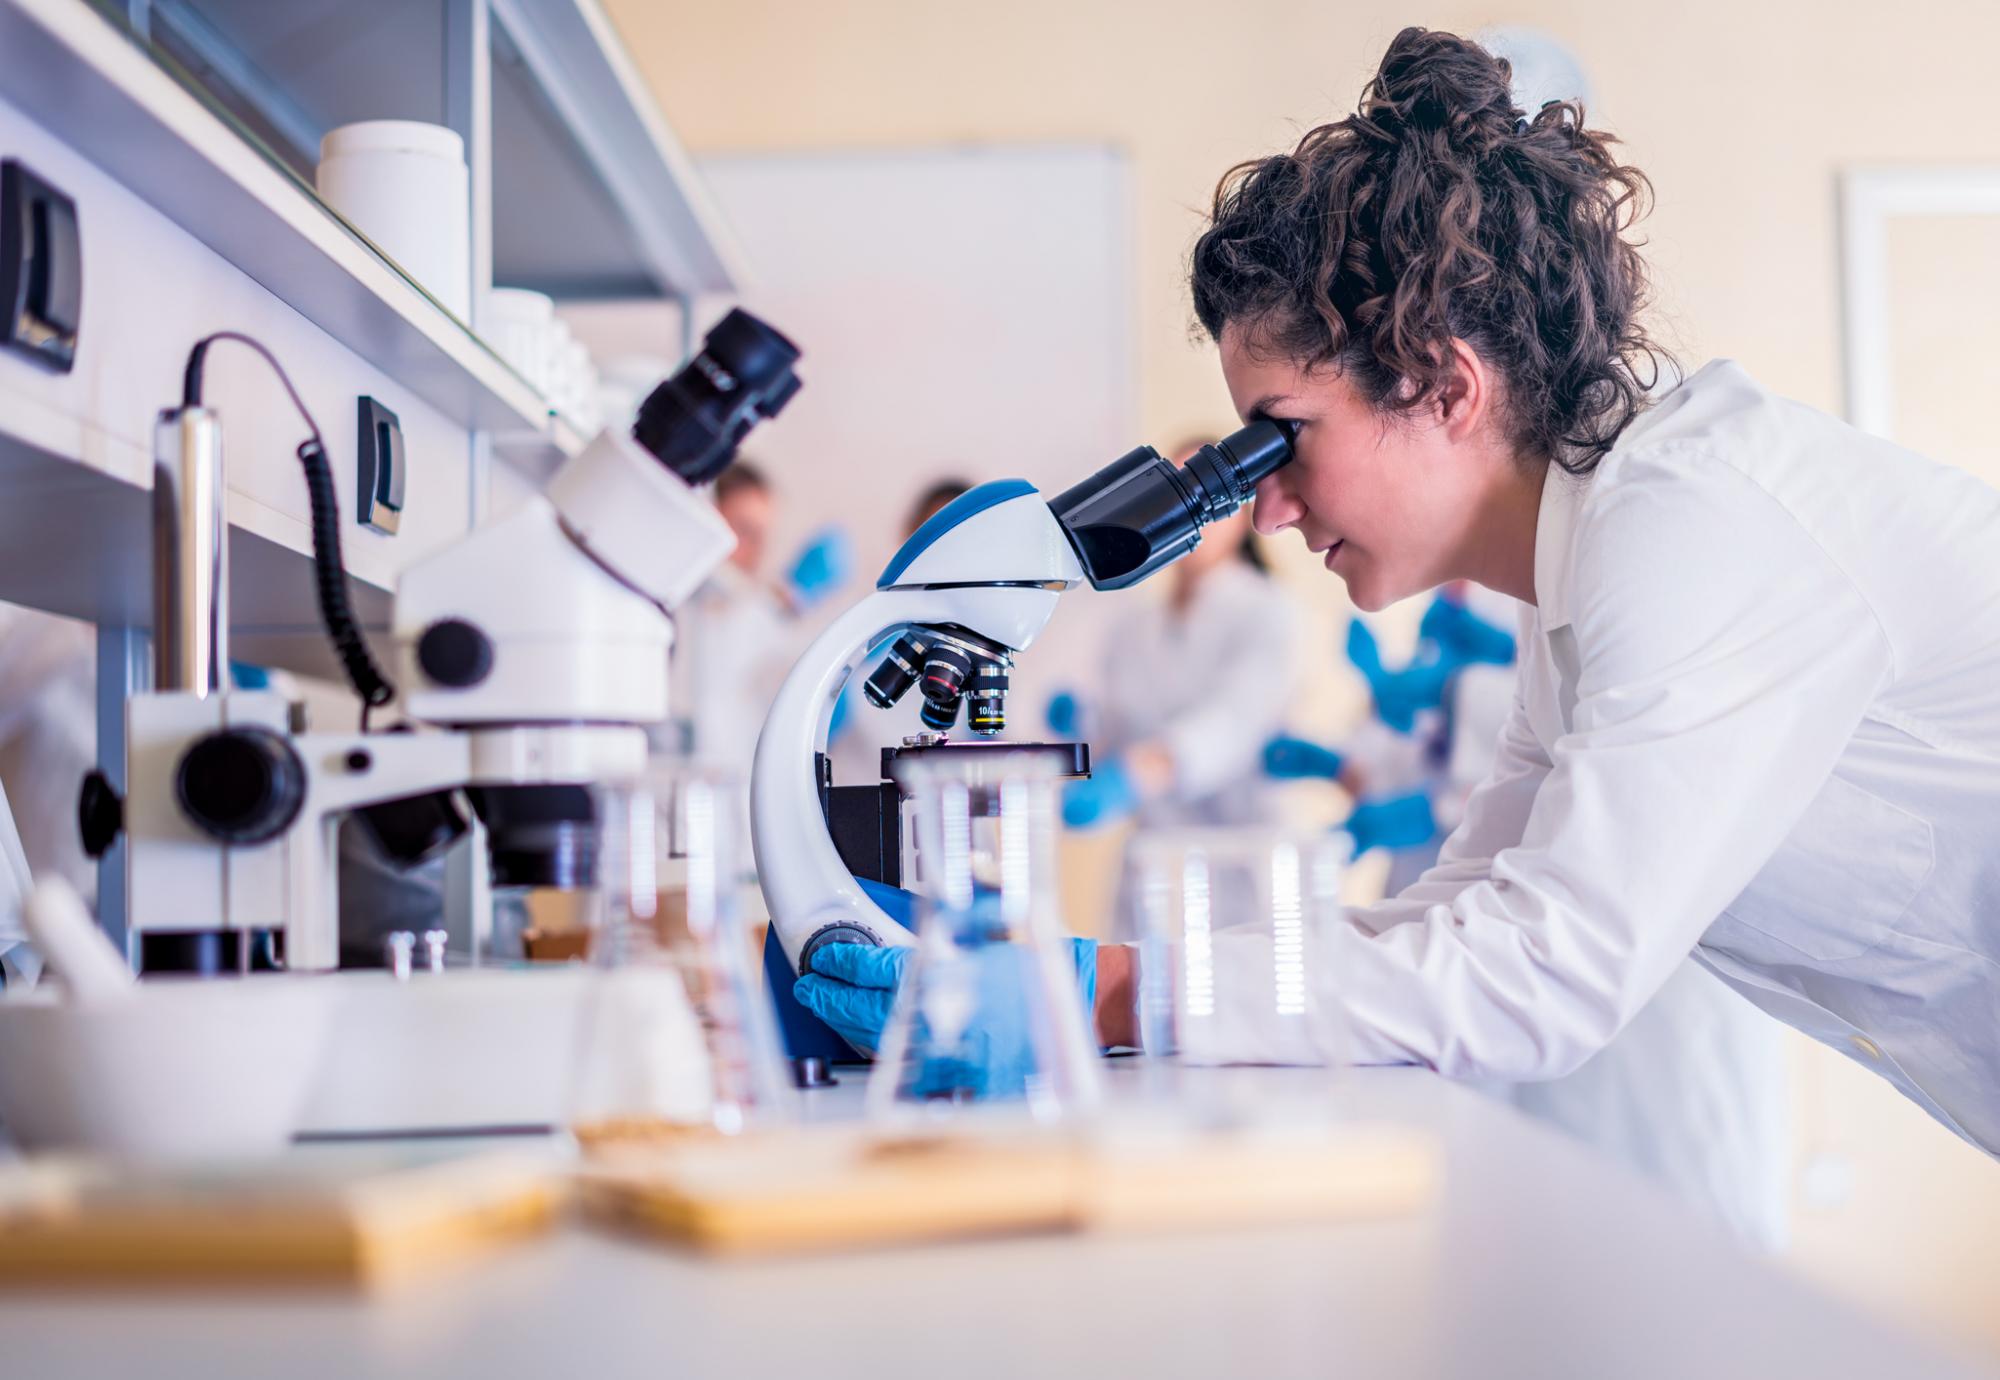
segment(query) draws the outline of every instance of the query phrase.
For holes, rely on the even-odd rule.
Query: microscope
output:
[[[540,494],[403,572],[396,589],[392,628],[407,723],[369,733],[368,714],[393,698],[348,605],[334,489],[317,428],[279,363],[253,339],[228,333],[201,341],[190,358],[182,403],[159,417],[154,482],[154,689],[127,700],[127,790],[121,801],[100,775],[87,782],[81,809],[87,848],[100,855],[120,831],[126,838],[129,957],[141,971],[313,973],[339,967],[338,828],[353,817],[400,863],[433,856],[481,821],[494,885],[576,887],[593,883],[596,845],[591,786],[642,772],[649,726],[667,718],[671,614],[732,551],[735,538],[698,487],[716,476],[754,425],[777,415],[799,389],[796,346],[740,309],[709,331],[698,355],[645,399],[630,430],[608,429],[563,465]],[[317,593],[329,637],[364,706],[361,733],[308,733],[280,694],[230,689],[221,418],[202,402],[203,358],[225,338],[259,351],[279,374],[312,435],[298,450],[311,496]],[[437,1058],[440,1043],[509,1024],[502,999],[472,993],[481,981],[517,976],[494,972],[404,985],[440,994],[392,1008],[408,1032],[378,1041],[378,1059]],[[503,1111],[434,1119],[406,1101],[404,1125],[530,1124]],[[374,1039],[377,1007],[347,1023],[355,1041]],[[382,1075],[358,1058],[354,1086]]]
[[[917,687],[925,700],[920,716],[928,732],[885,752],[885,759],[924,752],[992,750],[950,740],[962,710],[970,734],[989,741],[1004,730],[1009,668],[1044,628],[1062,592],[1086,580],[1101,591],[1133,586],[1194,548],[1203,528],[1248,503],[1258,482],[1292,458],[1292,433],[1280,423],[1260,419],[1175,466],[1150,447],[1140,447],[1050,501],[1018,478],[987,483],[968,491],[925,522],[892,557],[870,593],[826,628],[797,661],[773,702],[757,745],[752,775],[752,834],[759,879],[773,920],[764,960],[794,1060],[852,1058],[851,1052],[791,999],[790,980],[825,943],[910,944],[914,936],[879,905],[873,884],[896,884],[897,810],[893,786],[839,786],[832,781],[825,751],[834,703],[850,676],[871,652],[882,657],[863,685],[869,703],[885,709]],[[1071,775],[1088,774],[1088,751],[1076,744],[1043,745],[1063,757]]]

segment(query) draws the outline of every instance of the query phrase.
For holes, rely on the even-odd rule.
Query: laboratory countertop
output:
[[[0,1294],[0,1374],[50,1380],[66,1377],[427,1377],[778,1377],[1201,1377],[1534,1377],[1539,1380],[1663,1377],[1958,1377],[1987,1373],[1738,1250],[1724,1233],[1624,1170],[1479,1094],[1414,1068],[1349,1072],[1332,1093],[1353,1117],[1429,1128],[1446,1152],[1442,1189],[1428,1208],[1407,1217],[1216,1232],[1028,1238],[761,1261],[720,1261],[580,1227],[374,1295],[274,1290],[12,1290]],[[1322,1075],[1304,1069],[1182,1070],[1191,1086],[1233,1097],[1324,1097]],[[814,1095],[815,1118],[853,1115],[860,1079]],[[1114,1064],[1113,1088],[1129,1093],[1138,1084],[1137,1060]]]

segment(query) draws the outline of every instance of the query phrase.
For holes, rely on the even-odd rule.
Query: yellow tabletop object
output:
[[[700,1140],[599,1155],[579,1175],[579,1202],[598,1221],[666,1236],[705,1250],[744,1253],[810,1250],[1013,1233],[1182,1228],[1393,1214],[1414,1210],[1430,1199],[1438,1176],[1438,1151],[1428,1135],[1393,1127],[1212,1131],[1128,1128],[1085,1135],[1016,1134],[884,1139],[852,1127],[811,1127],[747,1137]]]
[[[328,1146],[299,1149],[279,1161],[253,1166],[137,1166],[82,1159],[27,1160],[0,1167],[0,1282],[131,1280],[372,1283],[539,1230],[553,1219],[565,1188],[551,1160],[517,1153],[414,1152],[403,1148]]]

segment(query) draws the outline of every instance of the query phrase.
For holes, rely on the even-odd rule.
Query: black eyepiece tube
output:
[[[792,366],[801,358],[799,348],[775,329],[741,309],[734,309],[705,336],[700,353],[651,393],[640,406],[632,434],[641,445],[692,486],[707,483],[725,467],[748,432],[761,421],[775,417],[801,386]]]
[[[1068,536],[1092,585],[1102,591],[1127,588],[1188,552],[1200,541],[1200,528],[1230,515],[1252,498],[1256,484],[1292,458],[1291,430],[1278,423],[1261,419],[1200,450],[1178,469],[1150,447],[1138,448],[1057,497],[1049,506]]]

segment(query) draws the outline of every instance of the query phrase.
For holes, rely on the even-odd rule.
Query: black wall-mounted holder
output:
[[[361,396],[358,409],[359,464],[357,486],[359,523],[373,530],[392,535],[398,531],[404,501],[406,468],[403,437],[397,415],[372,398]]]
[[[14,159],[0,160],[0,313],[0,343],[59,372],[68,373],[73,366],[81,319],[81,254],[78,216],[75,201]]]

